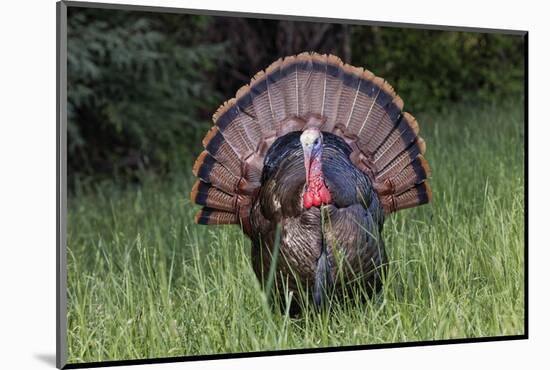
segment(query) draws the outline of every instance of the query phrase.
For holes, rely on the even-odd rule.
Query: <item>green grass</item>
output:
[[[192,219],[197,208],[187,198],[193,179],[187,170],[163,179],[146,176],[141,186],[120,186],[105,184],[79,191],[70,198],[68,213],[68,343],[69,363],[80,362],[257,351],[520,334],[524,334],[524,243],[523,114],[519,104],[505,104],[498,107],[460,108],[448,114],[418,115],[422,133],[428,145],[427,157],[432,169],[433,204],[397,213],[386,221],[384,233],[390,263],[384,289],[378,298],[367,301],[349,299],[320,314],[310,310],[298,318],[289,317],[284,311],[271,309],[250,265],[250,243],[236,227],[209,227],[193,225]]]

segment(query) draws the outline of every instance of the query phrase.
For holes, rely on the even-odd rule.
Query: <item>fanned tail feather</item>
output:
[[[229,212],[233,212],[237,200],[237,196],[233,194],[228,194],[213,186],[200,180],[198,180],[195,184],[191,192],[191,199],[197,204],[214,209],[221,210]]]
[[[204,207],[195,215],[195,221],[197,224],[210,225],[221,225],[238,224],[239,222],[238,215],[233,213],[220,211],[208,207]]]
[[[286,111],[287,111],[283,94],[281,87],[281,70],[282,58],[273,63],[266,69],[265,73],[267,80],[266,88],[270,98],[272,110],[275,118],[275,129],[277,129],[280,122],[282,122],[287,117]]]
[[[424,157],[425,143],[419,135],[419,126],[414,117],[403,111],[403,102],[388,82],[367,70],[345,64],[337,56],[312,53],[302,53],[277,60],[252,78],[249,84],[238,90],[235,97],[223,103],[213,116],[214,126],[203,139],[204,150],[196,160],[192,171],[199,179],[191,193],[192,201],[204,207],[197,215],[196,222],[204,224],[241,224],[246,232],[250,205],[259,188],[264,156],[278,136],[313,125],[343,137],[353,148],[352,161],[370,176],[386,213],[427,203],[431,198],[431,191],[426,181],[431,172]]]
[[[343,87],[343,64],[339,57],[331,55],[327,56],[325,79],[326,77],[326,86],[324,91],[323,104],[321,114],[325,119],[325,123],[322,128],[325,131],[332,132],[337,123],[337,118],[339,103],[341,99]]]
[[[432,197],[432,193],[430,188],[425,181],[397,195],[394,194],[382,197],[382,203],[386,214],[399,210],[413,207],[430,202]]]

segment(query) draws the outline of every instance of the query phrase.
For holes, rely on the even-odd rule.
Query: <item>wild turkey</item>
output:
[[[277,60],[264,71],[259,72],[213,115],[214,124],[203,140],[204,150],[196,160],[192,173],[199,178],[191,192],[192,200],[203,207],[196,216],[196,223],[205,225],[237,224],[252,241],[252,261],[256,274],[262,283],[266,281],[273,255],[277,255],[276,282],[279,287],[286,286],[296,297],[299,286],[312,293],[314,305],[321,305],[329,291],[341,291],[351,281],[362,283],[371,290],[379,288],[386,260],[384,245],[381,235],[385,215],[399,210],[424,204],[431,200],[431,191],[426,181],[429,175],[429,168],[424,158],[425,144],[414,116],[402,111],[403,101],[388,83],[367,70],[344,64],[337,56],[304,53]],[[338,264],[335,256],[342,256],[343,263]]]

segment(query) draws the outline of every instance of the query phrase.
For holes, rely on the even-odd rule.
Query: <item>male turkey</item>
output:
[[[399,210],[424,204],[431,200],[431,191],[426,181],[430,171],[424,157],[425,143],[418,133],[418,124],[411,114],[402,111],[403,101],[387,82],[366,70],[345,64],[336,56],[304,53],[277,60],[264,71],[259,72],[213,115],[214,125],[203,139],[204,151],[199,155],[193,168],[193,174],[199,177],[191,193],[192,200],[203,207],[195,217],[198,224],[239,224],[252,241],[252,261],[256,275],[264,283],[268,277],[272,258],[276,254],[276,283],[279,288],[286,287],[296,295],[300,285],[310,292],[317,307],[323,302],[328,291],[341,291],[351,282],[363,284],[371,291],[380,287],[381,275],[386,258],[381,234],[385,215]],[[336,256],[342,256],[338,265]]]

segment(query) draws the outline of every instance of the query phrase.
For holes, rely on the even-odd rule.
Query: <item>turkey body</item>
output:
[[[383,208],[368,176],[356,168],[350,160],[351,148],[338,136],[324,132],[323,155],[323,166],[325,181],[332,197],[332,204],[307,209],[303,207],[302,200],[306,182],[302,147],[299,140],[301,132],[291,132],[277,139],[266,154],[263,170],[260,191],[251,209],[252,231],[250,235],[253,243],[252,260],[255,272],[261,281],[266,281],[277,238],[277,225],[280,225],[279,250],[277,265],[278,276],[276,280],[281,291],[286,288],[298,297],[298,282],[305,289],[312,291],[324,242],[328,259],[330,279],[337,286],[344,282],[363,283],[370,290],[380,283],[381,272],[385,262],[384,244],[381,236],[384,219]],[[342,256],[345,268],[337,269],[336,254]],[[343,273],[342,279],[336,276],[338,272]]]
[[[198,178],[190,194],[192,201],[201,206],[195,218],[196,223],[204,225],[239,225],[252,242],[252,264],[255,272],[261,282],[274,281],[280,293],[291,292],[295,298],[311,298],[317,308],[327,301],[327,294],[341,293],[360,284],[366,287],[368,293],[379,289],[386,263],[385,245],[382,239],[382,230],[385,217],[395,212],[430,202],[432,194],[428,182],[430,170],[425,158],[426,144],[420,135],[418,122],[410,113],[403,111],[404,102],[386,81],[367,70],[345,64],[335,56],[306,52],[277,60],[264,70],[256,73],[249,83],[238,90],[235,96],[220,106],[213,116],[214,125],[203,138],[204,149],[195,162],[193,172]]]

